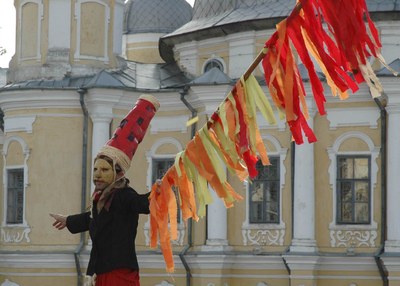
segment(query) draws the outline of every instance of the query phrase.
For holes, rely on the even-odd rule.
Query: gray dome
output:
[[[192,6],[184,0],[130,0],[125,4],[124,19],[124,34],[149,33],[169,33],[184,25],[192,19]]]

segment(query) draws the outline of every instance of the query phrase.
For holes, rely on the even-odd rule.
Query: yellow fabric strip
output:
[[[252,73],[247,80],[246,83],[246,88],[248,96],[254,99],[255,104],[267,122],[272,125],[276,125],[276,119],[274,113],[270,104],[267,98],[258,82]]]
[[[227,103],[225,100],[219,107],[219,117],[222,123],[223,129],[224,132],[226,137],[230,136],[229,135],[229,126],[228,124],[226,111]],[[229,94],[228,97],[232,95],[230,94]]]
[[[245,81],[242,76],[241,80],[244,87],[244,92],[248,114],[248,118],[249,122],[248,125],[248,129],[250,136],[251,145],[254,155],[257,151],[264,165],[269,164],[269,161],[266,150],[259,132],[257,121],[256,105],[255,98],[258,95],[251,94],[247,91],[253,91],[253,89],[249,89],[247,85],[248,85],[248,81]]]
[[[225,133],[220,124],[214,123],[212,128],[215,132],[217,138],[220,143],[233,162],[235,163],[237,162],[239,158],[237,152],[236,153],[236,148],[234,144]]]
[[[200,217],[204,217],[206,212],[206,210],[205,206],[209,204],[213,201],[212,197],[207,186],[207,181],[201,176],[200,175],[196,168],[190,160],[185,156],[182,157],[182,158],[184,166],[185,166],[187,170],[190,170],[194,184],[196,192],[195,192],[198,204],[198,216]]]
[[[247,106],[247,99],[245,85],[243,75],[240,80],[236,83],[236,96],[241,106],[242,110],[243,117],[245,124],[246,134],[247,136],[248,146],[247,146],[250,151],[252,155],[256,155],[256,151],[255,147],[256,141],[254,130],[255,127],[254,122],[254,114],[250,106]],[[245,150],[241,150],[241,152],[245,152]]]
[[[211,138],[216,138],[212,140],[221,148],[215,148],[222,152],[226,158],[226,162],[227,162],[229,167],[230,165],[234,171],[241,181],[243,181],[249,176],[246,167],[240,163],[240,159],[238,154],[237,154],[235,146],[232,146],[234,143],[229,140],[229,139],[225,137],[220,124],[213,124],[211,128],[213,132],[209,134]],[[230,146],[228,149],[227,146]]]
[[[182,175],[182,173],[179,162],[180,162],[181,158],[182,154],[183,156],[183,151],[182,151],[178,153],[177,154],[175,158],[174,165],[174,166],[178,176],[181,177]]]

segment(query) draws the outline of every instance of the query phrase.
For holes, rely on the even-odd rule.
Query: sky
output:
[[[4,68],[8,67],[8,63],[15,52],[15,10],[13,4],[14,0],[0,0],[0,46],[7,50],[6,54],[0,56],[0,67]]]
[[[0,47],[6,48],[7,52],[5,54],[0,56],[0,68],[7,68],[10,60],[13,55],[14,55],[15,51],[15,10],[13,4],[14,0],[0,0]],[[195,0],[185,0],[193,6]]]

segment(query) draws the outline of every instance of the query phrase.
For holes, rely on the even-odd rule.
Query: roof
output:
[[[124,19],[124,31],[126,34],[145,33],[170,33],[188,22],[192,19],[192,6],[184,0],[130,0],[125,4]]]
[[[391,69],[395,70],[396,72],[400,74],[400,59],[398,58],[397,58],[388,65]],[[383,68],[376,72],[376,75],[381,76],[394,76],[393,72],[386,67]]]
[[[191,85],[200,85],[219,84],[230,84],[234,82],[229,76],[222,72],[219,68],[215,67],[214,67],[209,70],[200,76],[196,78],[189,83]]]
[[[169,38],[175,38],[175,43],[183,41],[198,40],[212,36],[222,36],[230,33],[251,30],[259,30],[273,28],[280,21],[288,16],[295,6],[297,0],[240,0],[236,1],[214,0],[196,0],[193,10],[193,17],[191,21],[169,34],[164,36],[162,39],[167,42]],[[371,14],[385,12],[400,12],[400,0],[366,0],[368,8]],[[241,22],[243,25],[236,25]],[[246,22],[245,26],[242,22]]]
[[[103,70],[95,74],[76,77],[66,76],[60,80],[50,79],[30,80],[6,85],[0,89],[0,91],[19,89],[53,89],[96,88],[134,89],[158,90],[176,88],[181,87],[188,83],[191,79],[184,74],[175,63],[165,64],[144,64],[133,62],[127,62],[126,68],[119,70]]]

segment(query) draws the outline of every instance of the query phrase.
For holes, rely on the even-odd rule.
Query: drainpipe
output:
[[[84,102],[84,95],[86,94],[87,90],[83,88],[80,88],[76,91],[79,93],[81,106],[84,117],[82,136],[83,134],[82,153],[82,162],[81,185],[81,212],[84,212],[86,208],[87,171],[87,158],[88,136],[88,112],[86,106]],[[75,251],[74,252],[75,263],[77,274],[77,286],[83,286],[83,277],[81,269],[79,257],[84,245],[85,237],[85,233],[81,231],[80,236],[80,242]]]
[[[380,247],[378,251],[374,256],[380,274],[383,282],[383,286],[388,286],[389,284],[386,270],[381,259],[381,256],[384,251],[384,243],[386,240],[386,202],[387,198],[386,177],[386,164],[387,156],[386,152],[387,148],[387,112],[385,108],[387,103],[387,98],[386,94],[382,94],[379,98],[374,98],[374,100],[380,110],[381,128],[381,243]]]
[[[193,223],[192,218],[189,218],[187,223],[188,229],[188,243],[180,253],[179,256],[185,268],[186,272],[186,286],[190,286],[191,284],[191,278],[192,276],[190,267],[186,260],[185,256],[187,252],[193,245],[193,240],[192,238],[193,234],[192,227]],[[186,100],[185,96],[188,94],[189,86],[185,85],[187,86],[184,86],[183,90],[179,92],[180,94],[180,99],[191,112],[191,118],[195,118],[197,116],[197,112],[190,103]],[[196,123],[193,123],[191,129],[191,139],[195,136],[196,128]]]
[[[291,181],[290,179],[291,187],[291,222],[292,220],[291,227],[291,239],[293,239],[294,227],[294,223],[293,225],[294,219],[294,192],[295,164],[295,154],[296,144],[293,140],[291,143],[290,153],[291,155],[291,166],[290,164],[291,172]],[[291,285],[291,279],[290,274],[291,276],[291,270],[284,256],[286,254],[290,252],[290,247],[288,247],[281,256],[284,264],[289,276],[289,285]]]

